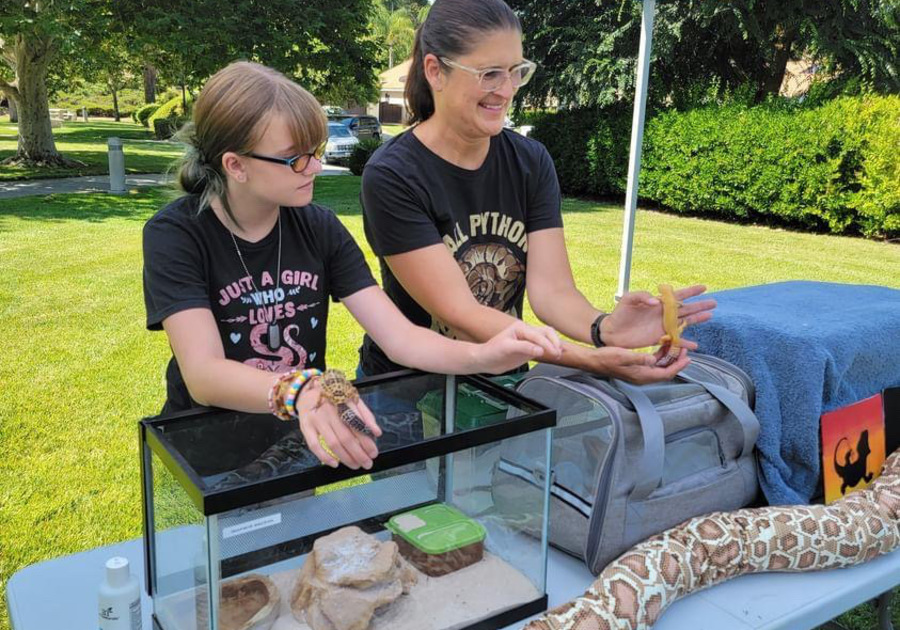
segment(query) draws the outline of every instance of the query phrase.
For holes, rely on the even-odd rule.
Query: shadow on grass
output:
[[[123,195],[113,195],[101,192],[92,192],[40,195],[0,199],[0,233],[11,231],[9,219],[44,222],[57,222],[80,221],[96,223],[114,219],[144,222],[165,205],[178,198],[182,193],[174,187],[135,188]],[[314,202],[329,208],[341,216],[360,216],[361,210],[358,199],[360,178],[351,176],[321,177],[316,180]]]
[[[94,151],[71,151],[61,148],[62,156],[84,163],[84,165],[70,168],[43,168],[0,166],[0,181],[64,178],[91,175],[104,175],[108,173],[108,156],[105,145]],[[180,152],[167,155],[152,155],[129,153],[127,142],[125,148],[125,171],[129,174],[164,173],[175,168]],[[0,151],[0,161],[13,155],[14,151]],[[177,151],[177,145],[163,145],[166,151],[170,146]]]
[[[71,122],[60,128],[54,129],[54,137],[57,142],[101,142],[105,145],[107,137],[118,137],[123,139],[140,140],[154,140],[153,134],[149,129],[128,123],[102,122],[93,123]],[[2,125],[0,129],[0,137],[15,140],[16,127],[12,125]]]
[[[13,218],[28,221],[55,222],[82,221],[96,223],[114,219],[144,222],[158,210],[172,200],[178,197],[178,192],[173,189],[163,188],[135,189],[124,195],[113,195],[106,193],[75,193],[0,199],[0,232],[10,231],[9,219]]]
[[[0,199],[0,232],[10,230],[7,219],[13,218],[31,221],[61,222],[68,221],[100,222],[111,219],[145,221],[158,210],[182,194],[173,187],[139,188],[120,196],[94,192],[86,193],[70,193]],[[337,216],[358,217],[362,214],[359,198],[361,177],[343,175],[316,178],[314,193],[314,203],[330,208]],[[615,206],[589,202],[564,200],[563,212],[592,212],[618,210]]]

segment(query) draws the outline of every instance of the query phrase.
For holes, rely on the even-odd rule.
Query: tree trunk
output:
[[[7,159],[6,163],[28,164],[38,166],[74,166],[80,163],[67,160],[56,150],[49,113],[48,93],[46,80],[50,61],[54,52],[53,43],[49,37],[41,37],[30,33],[17,35],[14,46],[16,61],[18,113],[19,117],[19,134],[17,154]]]
[[[158,71],[153,65],[145,64],[143,72],[143,78],[145,98],[145,103],[148,104],[156,102],[156,88],[158,77]]]
[[[762,100],[768,95],[778,95],[784,79],[787,63],[790,57],[793,44],[798,34],[797,28],[793,26],[789,27],[778,26],[773,59],[757,92],[757,100]]]
[[[118,91],[116,86],[112,84],[111,89],[113,101],[114,117],[116,122],[120,122],[121,118],[119,110],[118,99],[117,97]]]
[[[186,91],[186,87],[184,82],[182,79],[181,88],[182,96],[183,112],[187,113]]]
[[[6,95],[8,103],[9,123],[18,123],[18,115],[16,99],[11,92],[4,91],[3,93]]]

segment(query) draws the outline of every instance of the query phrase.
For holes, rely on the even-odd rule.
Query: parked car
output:
[[[349,158],[355,146],[359,143],[359,139],[352,134],[348,126],[338,122],[328,122],[328,137],[324,157],[324,161],[330,163],[346,162]]]
[[[323,110],[327,116],[336,116],[349,115],[347,111],[342,108],[343,107],[332,105],[322,105]]]
[[[368,138],[373,138],[380,141],[382,137],[382,129],[379,121],[375,116],[361,115],[328,115],[329,122],[335,122],[347,126],[352,134],[361,140]]]

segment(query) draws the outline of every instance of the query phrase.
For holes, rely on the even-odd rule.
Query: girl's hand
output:
[[[322,463],[334,467],[341,463],[354,470],[361,468],[368,469],[372,467],[372,461],[378,454],[378,449],[372,439],[351,429],[340,420],[336,407],[328,400],[321,400],[321,389],[317,379],[313,379],[301,391],[296,406],[300,429],[309,448]],[[354,411],[378,438],[382,433],[368,407],[361,400],[357,403],[351,402],[347,405]],[[320,442],[320,437],[336,458],[329,454]]]
[[[657,345],[664,332],[662,325],[662,305],[658,298],[647,292],[631,292],[624,294],[608,317],[604,319],[601,325],[601,336],[606,345],[624,348],[639,348]],[[684,304],[679,310],[679,317],[689,325],[701,323],[710,319],[716,306],[715,300],[707,299]],[[675,291],[675,298],[681,302],[705,292],[706,287],[702,285],[696,285]],[[682,345],[690,350],[696,349],[696,343],[685,340]]]
[[[667,353],[668,347],[663,347],[653,354],[636,352],[622,348],[612,347],[607,347],[594,350],[595,365],[594,371],[604,376],[618,378],[636,384],[644,384],[670,380],[689,364],[690,360],[687,356],[687,350],[683,347],[676,361],[667,367],[659,367],[655,364]]]
[[[534,359],[543,358],[559,359],[562,354],[562,344],[555,330],[550,327],[535,327],[518,320],[483,344],[476,346],[476,356],[473,371],[497,374],[506,372]]]

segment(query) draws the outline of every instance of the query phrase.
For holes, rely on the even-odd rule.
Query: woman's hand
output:
[[[647,292],[629,292],[622,296],[612,312],[601,322],[601,331],[602,339],[606,345],[624,348],[641,348],[658,344],[664,332],[662,324],[662,305],[659,299]],[[715,300],[707,299],[685,304],[679,308],[679,318],[690,326],[709,320],[716,305]],[[702,285],[696,285],[675,291],[675,297],[680,302],[703,293],[707,288]],[[693,351],[698,345],[694,342],[684,340],[682,346]]]
[[[369,469],[372,465],[372,461],[378,454],[378,449],[372,439],[351,429],[340,420],[336,407],[329,401],[321,399],[321,389],[317,379],[313,379],[302,390],[298,398],[296,406],[300,429],[309,448],[322,463],[334,467],[341,463],[354,470],[360,468]],[[352,402],[346,403],[361,419],[377,438],[382,432],[368,408],[361,400],[357,403]],[[329,454],[320,442],[320,436],[331,451],[338,459]]]
[[[516,321],[486,342],[477,346],[473,371],[497,374],[506,372],[532,360],[541,358],[558,359],[562,356],[562,343],[554,329],[550,327],[533,327],[521,321]]]
[[[653,354],[636,352],[622,348],[614,347],[599,348],[593,351],[594,362],[593,371],[604,376],[618,378],[636,384],[644,384],[671,380],[691,362],[687,355],[687,350],[683,348],[675,362],[666,367],[660,367],[655,364],[667,353],[668,347],[664,346]]]

